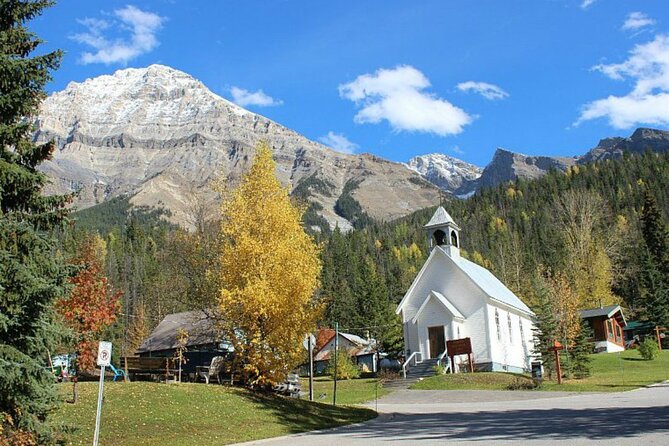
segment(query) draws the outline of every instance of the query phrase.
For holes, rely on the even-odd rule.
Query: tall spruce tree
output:
[[[660,213],[654,195],[646,188],[644,194],[644,204],[641,219],[644,243],[641,247],[641,289],[643,305],[643,314],[645,319],[657,325],[665,326],[669,325],[669,233]]]
[[[554,359],[554,354],[552,350],[553,342],[559,338],[559,328],[550,294],[544,279],[538,273],[533,282],[533,287],[535,288],[536,302],[534,309],[535,314],[534,347],[533,356],[542,362],[546,374],[550,380],[555,372]]]
[[[35,168],[43,161],[49,158],[54,148],[52,143],[37,145],[32,142],[32,120],[45,93],[44,86],[50,79],[50,72],[59,66],[61,51],[30,57],[42,41],[25,27],[25,23],[40,14],[52,2],[1,0],[0,5],[0,444],[49,444],[55,441],[54,431],[49,426],[47,416],[57,402],[52,376],[45,370],[50,347],[57,339],[58,328],[54,321],[53,302],[66,294],[68,274],[64,261],[54,250],[52,240],[47,232],[60,223],[66,214],[67,197],[59,196],[43,197],[40,192],[48,179]]]

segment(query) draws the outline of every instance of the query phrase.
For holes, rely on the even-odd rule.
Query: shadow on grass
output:
[[[272,412],[280,423],[287,427],[291,433],[295,433],[330,428],[365,421],[376,417],[377,413],[369,409],[346,406],[334,406],[327,404],[257,392],[247,391],[240,395]]]
[[[643,358],[636,358],[624,357],[626,358],[621,358],[625,361],[644,361],[642,362],[649,361]]]
[[[457,440],[511,440],[515,441],[530,440],[538,440],[611,439],[654,433],[669,433],[669,407],[637,408],[523,410],[513,410],[501,412],[447,413],[423,414],[397,414],[392,421],[379,420],[348,428],[345,434],[359,439],[364,438],[373,439],[380,436],[400,441],[413,442],[424,440],[438,441]]]

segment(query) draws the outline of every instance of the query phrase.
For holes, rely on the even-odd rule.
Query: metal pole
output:
[[[93,446],[98,446],[101,414],[102,404],[103,391],[105,370],[105,366],[101,366],[98,398],[97,405],[97,409],[95,430],[93,444]]]
[[[336,405],[337,384],[338,368],[338,363],[337,359],[338,351],[338,337],[339,333],[338,322],[335,322],[335,337],[334,350],[335,348],[334,357],[335,362],[334,367],[334,382],[333,401],[333,405],[337,406]]]
[[[309,400],[313,402],[313,377],[314,373],[313,360],[313,348],[311,334],[308,337],[309,359],[310,357],[309,364]]]

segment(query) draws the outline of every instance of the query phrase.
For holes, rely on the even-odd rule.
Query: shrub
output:
[[[659,348],[656,340],[651,337],[649,337],[640,343],[638,350],[642,357],[646,360],[652,360],[656,359],[659,354]]]
[[[531,390],[535,389],[539,387],[539,383],[531,379],[524,377],[519,377],[515,377],[513,382],[510,383],[507,387],[508,390]]]
[[[446,369],[445,368],[444,366],[440,364],[436,364],[433,369],[435,373],[435,375],[439,376],[445,374]]]
[[[348,352],[341,348],[337,353],[337,379],[346,379],[358,378],[360,375],[360,370],[353,362]],[[334,353],[333,352],[325,370],[325,374],[334,377],[335,366]]]

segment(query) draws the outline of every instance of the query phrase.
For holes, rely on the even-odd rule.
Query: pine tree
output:
[[[660,326],[669,326],[669,233],[660,213],[657,208],[656,200],[647,188],[644,191],[644,204],[641,218],[644,243],[641,248],[641,275],[641,290],[644,319]]]
[[[535,313],[534,344],[534,356],[542,362],[546,374],[550,380],[555,372],[554,355],[552,349],[554,341],[559,338],[559,329],[549,291],[543,278],[538,275],[532,283],[535,289],[536,305],[533,309]]]
[[[592,330],[588,322],[583,320],[578,334],[575,338],[573,344],[569,349],[569,353],[571,372],[575,378],[580,379],[590,376],[591,372],[591,355],[593,352],[593,346],[592,341],[593,335]]]
[[[301,210],[292,204],[287,190],[281,186],[275,175],[275,163],[270,149],[265,142],[258,146],[252,166],[244,176],[240,184],[222,204],[221,251],[220,274],[223,286],[220,296],[220,308],[227,335],[234,345],[236,365],[242,365],[250,384],[263,386],[282,381],[288,372],[298,365],[304,358],[302,342],[306,333],[312,332],[319,314],[314,305],[313,296],[318,285],[321,268],[317,247],[301,226]]]
[[[30,57],[41,41],[24,25],[50,5],[51,1],[2,1],[0,5],[0,138],[0,444],[51,444],[57,439],[47,417],[57,402],[52,376],[45,369],[49,351],[60,338],[58,326],[54,322],[53,302],[67,294],[68,271],[62,257],[52,248],[53,242],[46,232],[57,226],[67,214],[65,207],[69,197],[57,196],[43,197],[41,193],[47,177],[36,169],[39,164],[50,157],[54,147],[53,143],[37,145],[32,142],[32,121],[45,94],[44,86],[50,79],[50,72],[59,66],[61,51]]]

